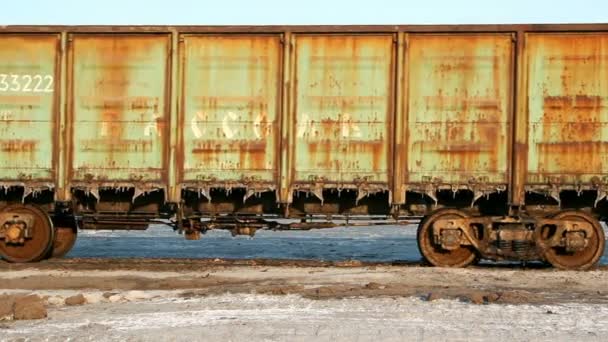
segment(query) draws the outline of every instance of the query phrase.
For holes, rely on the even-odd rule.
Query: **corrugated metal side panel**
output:
[[[71,179],[100,182],[113,181],[157,181],[165,178],[165,151],[168,135],[166,124],[167,65],[169,42],[168,36],[122,35],[75,35],[72,44],[72,110],[68,117],[72,122],[72,162]]]
[[[182,181],[227,182],[247,183],[254,182],[277,183],[279,142],[279,122],[280,58],[281,50],[279,36],[258,36],[225,35],[221,36],[184,36],[183,92],[182,97],[184,172]]]
[[[57,77],[57,64],[59,35],[1,35],[0,41],[0,179],[4,181],[33,181],[40,180],[49,181],[54,178],[53,161],[56,156],[54,149],[55,144],[56,90],[59,89]]]
[[[595,34],[528,34],[526,42],[526,54],[528,66],[528,141],[527,184],[590,183],[594,176],[605,180],[608,170],[608,33]]]
[[[390,178],[389,160],[391,131],[391,106],[393,35],[359,36],[347,35],[306,36],[296,37],[296,65],[295,114],[296,126],[294,131],[296,135],[294,175],[294,182],[323,182],[353,184],[365,180],[369,182],[388,183]]]
[[[407,183],[434,183],[456,185],[476,183],[508,184],[509,123],[512,75],[512,44],[511,35],[410,35],[406,61],[408,70],[408,107],[407,134],[409,151],[407,165]]]

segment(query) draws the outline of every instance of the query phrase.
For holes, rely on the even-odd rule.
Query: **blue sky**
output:
[[[179,0],[103,0],[99,1],[73,0],[5,0],[0,15],[0,25],[28,24],[45,25],[53,24],[78,25],[104,24],[109,25],[250,25],[295,24],[427,24],[518,23],[587,23],[608,22],[608,0],[459,0],[370,0],[366,1],[344,0],[303,0],[299,1],[275,0],[215,0],[211,1]]]

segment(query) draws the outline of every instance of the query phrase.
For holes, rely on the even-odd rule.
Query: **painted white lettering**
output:
[[[0,92],[5,92],[9,91],[14,92],[25,92],[23,93],[31,92],[35,93],[40,92],[45,92],[50,93],[54,91],[54,75],[26,74],[0,74]]]
[[[162,116],[157,113],[153,113],[151,121],[144,127],[144,136],[151,136],[153,131],[154,131],[156,136],[161,136],[161,132],[158,128],[158,123],[157,119],[158,119]]]
[[[234,121],[238,118],[236,114],[232,112],[228,112],[227,114],[222,121],[222,128],[225,135],[228,139],[232,139],[236,134],[236,130],[230,128],[229,123],[228,125],[228,120]]]
[[[351,114],[345,113],[341,116],[341,130],[342,136],[343,138],[354,137],[361,137],[362,135],[359,126],[352,122]]]
[[[203,120],[204,120],[205,116],[205,113],[200,111],[195,114],[190,121],[190,125],[192,132],[196,138],[201,138],[205,132],[205,128],[201,129],[198,125],[198,119]]]
[[[300,138],[304,137],[308,130],[312,129],[312,123],[310,118],[307,114],[303,114],[302,117],[302,122],[298,121],[297,123],[297,127],[296,134],[298,138]]]

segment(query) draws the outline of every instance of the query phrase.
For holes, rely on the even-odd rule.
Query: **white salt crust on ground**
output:
[[[1,330],[0,341],[14,341],[24,338],[29,341],[147,341],[156,340],[184,341],[215,340],[246,341],[434,341],[442,340],[461,341],[590,341],[603,341],[608,334],[608,304],[515,305],[476,305],[453,300],[440,300],[428,302],[416,297],[402,298],[359,298],[316,300],[306,299],[296,295],[278,296],[247,294],[233,294],[185,299],[178,297],[176,291],[132,291],[120,294],[121,300],[113,303],[93,293],[84,294],[95,303],[75,307],[51,306],[47,320],[4,323]]]

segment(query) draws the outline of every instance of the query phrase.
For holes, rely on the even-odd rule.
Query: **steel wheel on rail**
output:
[[[0,210],[0,217],[3,222],[0,222],[0,229],[3,229],[2,239],[0,237],[0,257],[8,261],[18,263],[34,262],[39,261],[48,255],[53,243],[55,233],[52,222],[46,212],[36,206],[30,205],[17,204],[15,205],[10,205]]]
[[[590,268],[598,262],[603,253],[605,244],[605,239],[604,232],[599,221],[592,216],[586,213],[574,210],[566,210],[552,216],[553,219],[558,219],[574,221],[579,221],[589,223],[593,228],[593,233],[589,236],[585,236],[586,246],[581,251],[567,251],[565,247],[561,246],[557,246],[549,247],[544,250],[544,258],[553,266],[561,269],[578,270],[582,270]],[[546,241],[554,238],[555,231],[550,227],[540,227],[537,236],[541,244]],[[559,237],[565,239],[567,232],[564,232],[564,236]]]
[[[66,227],[55,227],[55,235],[49,257],[52,258],[60,258],[66,255],[74,246],[77,239],[77,232],[76,228]]]
[[[444,219],[455,219],[469,217],[466,213],[456,209],[441,209],[424,218],[420,223],[417,233],[418,248],[424,259],[433,266],[444,267],[465,267],[473,263],[478,260],[478,256],[473,246],[460,246],[459,248],[450,250],[445,249],[439,244],[435,243],[432,226],[437,220]]]

